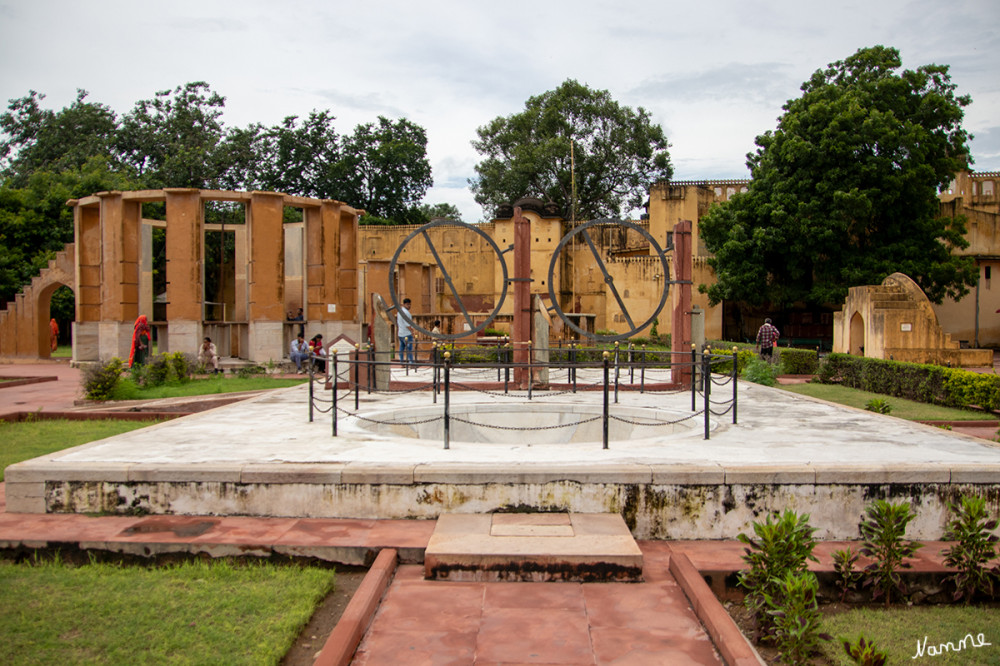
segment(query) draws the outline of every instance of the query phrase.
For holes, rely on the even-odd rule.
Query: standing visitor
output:
[[[54,352],[57,350],[58,343],[59,327],[57,322],[55,318],[50,318],[50,343],[51,351]]]
[[[756,343],[760,356],[769,360],[773,360],[773,349],[780,336],[778,329],[772,325],[772,319],[766,318],[764,323],[759,329],[756,338]]]
[[[147,316],[143,314],[138,317],[134,325],[134,329],[132,339],[132,344],[129,359],[129,368],[135,364],[142,365],[144,364],[149,354],[151,331],[148,323]]]
[[[397,336],[399,340],[399,360],[402,364],[407,362],[411,364],[415,363],[414,354],[414,339],[411,324],[412,320],[410,309],[411,299],[405,298],[402,306],[397,313]]]

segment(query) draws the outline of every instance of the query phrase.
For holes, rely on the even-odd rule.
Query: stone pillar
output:
[[[140,221],[140,205],[136,202],[124,201],[121,192],[100,193],[100,242],[101,246],[100,319],[98,326],[98,351],[100,359],[108,359],[115,356],[126,358],[129,352],[134,321],[138,315]]]
[[[283,340],[284,304],[284,258],[283,195],[271,192],[252,192],[248,220],[249,242],[248,316],[249,340],[248,358],[259,363],[284,358]]]
[[[688,220],[680,220],[673,230],[674,252],[672,267],[674,274],[673,278],[676,283],[671,295],[673,310],[671,337],[672,360],[675,368],[672,372],[672,381],[687,389],[691,387],[692,374],[690,366],[692,337],[691,318],[692,242],[692,223]]]
[[[359,258],[358,254],[357,231],[358,216],[353,210],[341,209],[340,214],[338,235],[339,249],[339,257],[336,302],[339,303],[335,319],[346,321],[358,321],[358,266]]]
[[[199,190],[187,188],[166,188],[165,192],[167,226],[166,231],[166,262],[168,343],[162,351],[196,353],[202,337],[203,299],[203,255],[204,233],[203,210]]]
[[[100,210],[97,205],[76,205],[74,209],[76,294],[75,321],[73,325],[73,363],[101,360],[98,333],[98,323],[101,318],[101,247]]]
[[[514,207],[514,297],[513,304],[514,308],[511,339],[513,347],[513,359],[515,364],[528,364],[531,328],[531,300],[530,296],[531,248],[530,221],[522,215],[521,207]],[[515,382],[520,389],[527,389],[529,380],[527,367],[515,368]]]

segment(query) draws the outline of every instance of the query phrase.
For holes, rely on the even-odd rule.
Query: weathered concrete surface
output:
[[[452,441],[449,451],[439,441],[370,432],[352,418],[342,420],[335,439],[326,415],[309,424],[305,387],[298,387],[14,465],[7,469],[11,510],[39,511],[197,513],[363,518],[432,518],[446,512],[475,513],[517,509],[621,514],[637,538],[732,538],[766,512],[788,508],[810,513],[819,539],[855,538],[859,516],[875,497],[910,501],[919,513],[909,532],[910,538],[939,539],[946,519],[946,504],[965,492],[983,495],[995,512],[1000,504],[1000,449],[986,441],[897,419],[834,405],[759,386],[739,384],[739,424],[730,423],[731,415],[713,418],[711,440],[703,440],[701,427],[612,441],[605,451],[599,441],[549,442],[531,430],[554,403],[567,403],[567,413],[600,412],[600,391],[546,397],[537,391],[533,401],[492,393],[452,392],[452,403],[469,417],[509,404],[511,410],[497,424],[510,429],[500,443]],[[691,415],[689,394],[621,393],[621,405],[631,410]],[[362,416],[434,406],[429,392],[361,396]],[[427,381],[427,369],[409,373],[410,381]],[[353,396],[342,396],[340,406],[353,412]],[[720,389],[712,398],[721,401],[727,397]]]

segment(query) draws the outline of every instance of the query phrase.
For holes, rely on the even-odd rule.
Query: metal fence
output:
[[[390,383],[388,389],[376,389],[376,373],[380,370],[405,368],[408,376],[411,366],[392,361],[389,353],[361,347],[348,354],[331,353],[329,357],[313,357],[309,364],[309,421],[313,423],[316,413],[331,413],[332,435],[337,436],[339,418],[349,417],[379,425],[421,425],[442,420],[443,446],[449,450],[451,423],[457,421],[480,427],[516,431],[527,431],[571,427],[602,419],[602,448],[609,449],[609,423],[614,420],[641,426],[671,425],[700,417],[704,425],[704,439],[710,439],[711,417],[732,414],[732,423],[737,423],[738,411],[737,375],[739,371],[736,350],[729,354],[693,349],[689,359],[675,352],[616,347],[606,350],[596,350],[601,359],[593,361],[595,349],[569,347],[542,351],[559,352],[557,360],[541,363],[530,359],[525,363],[514,362],[511,347],[499,345],[492,360],[480,360],[481,347],[470,354],[465,349],[434,346],[427,358],[416,365],[431,369],[429,381]],[[530,401],[585,391],[602,391],[602,415],[552,426],[500,426],[474,422],[452,414],[451,393],[455,391],[477,391],[496,397]],[[670,393],[691,392],[691,414],[673,421],[634,421],[611,413],[610,404],[618,404],[622,390],[646,393]],[[413,421],[383,421],[367,417],[360,413],[361,393],[377,394],[427,393],[433,404],[443,403],[440,415]],[[549,371],[550,379],[545,388],[537,388],[534,381],[528,381],[526,391],[518,390],[513,384],[520,368],[528,378],[543,369]],[[656,374],[669,370],[688,370],[692,378],[690,389],[678,388],[674,382],[656,381]],[[579,370],[599,370],[600,381],[580,381]],[[457,380],[452,375],[457,367],[473,379]],[[552,381],[552,375],[565,378],[564,382]],[[728,391],[718,388],[732,385]]]

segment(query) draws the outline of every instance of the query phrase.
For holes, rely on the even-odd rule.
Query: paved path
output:
[[[49,381],[7,388],[0,387],[0,419],[5,414],[22,411],[65,411],[74,407],[74,402],[82,397],[81,384],[82,372],[78,369],[70,367],[69,359],[46,362],[24,363],[8,363],[0,364],[0,377],[54,377],[56,381]]]

